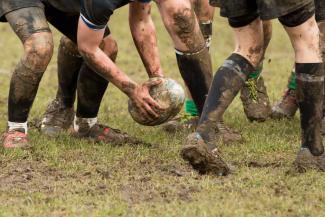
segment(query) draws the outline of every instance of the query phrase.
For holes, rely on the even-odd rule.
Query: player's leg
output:
[[[253,7],[249,7],[243,2],[235,1],[238,3],[224,1],[221,10],[224,13],[223,9],[231,7],[231,12],[226,12],[225,16],[229,17],[229,23],[233,28],[236,41],[236,49],[227,59],[218,70],[214,77],[200,120],[197,130],[195,133],[189,135],[181,152],[182,156],[185,160],[189,161],[192,166],[200,172],[211,172],[225,175],[229,173],[229,169],[217,152],[216,147],[219,138],[215,138],[213,131],[217,122],[222,119],[224,113],[235,97],[245,84],[249,74],[253,73],[257,69],[264,54],[264,40],[263,23],[259,18],[257,12],[257,6]],[[237,15],[238,11],[244,10],[246,5],[246,16],[241,16]]]
[[[20,147],[28,145],[27,137],[27,121],[29,112],[37,92],[40,81],[47,66],[51,58],[53,50],[53,46],[52,35],[46,20],[43,9],[39,7],[29,7],[12,11],[5,16],[12,28],[23,43],[24,53],[22,57],[14,70],[11,80],[10,87],[8,105],[8,132],[5,134],[3,146],[8,148],[13,147]]]
[[[60,41],[58,52],[57,60],[58,82],[58,88],[56,97],[48,106],[43,116],[41,127],[41,131],[46,135],[51,136],[57,136],[61,132],[68,129],[72,125],[74,117],[74,109],[73,109],[76,93],[78,75],[83,62],[82,58],[79,54],[77,47],[75,43],[65,36],[63,36]]]
[[[171,0],[156,0],[158,7],[164,23],[173,40],[176,53],[177,60],[181,75],[183,78],[191,94],[200,114],[202,111],[206,95],[208,91],[211,82],[212,74],[211,60],[209,56],[209,52],[204,39],[200,30],[199,24],[196,17],[190,1],[184,0],[175,1]]]
[[[267,89],[264,83],[264,79],[261,74],[263,70],[263,63],[264,57],[259,66],[255,72],[251,73],[248,77],[249,77],[241,91],[240,99],[241,99],[246,117],[251,121],[260,121],[258,122],[264,121],[268,118],[271,112],[271,108],[269,98],[267,93]],[[272,36],[272,25],[271,21],[263,21],[264,46],[264,53],[265,53]]]
[[[194,130],[197,125],[199,117],[199,113],[195,103],[187,87],[186,90],[186,98],[184,106],[184,110],[185,116],[179,116],[168,122],[162,125],[163,129],[168,132],[177,132],[178,130],[187,129]],[[212,24],[214,13],[214,8],[209,5],[209,0],[192,0],[192,4],[199,23],[200,29],[204,38],[207,47],[210,48],[211,41],[212,35]]]
[[[299,152],[295,164],[299,168],[305,169],[310,167],[325,170],[325,161],[324,148],[322,142],[321,131],[320,133],[323,108],[324,82],[324,65],[322,61],[322,57],[320,47],[319,29],[316,22],[312,3],[304,7],[285,16],[279,18],[280,22],[284,25],[287,32],[290,38],[295,51],[295,66],[297,87],[296,94],[301,116],[302,142],[301,150]]]
[[[296,80],[296,76],[294,66],[293,69],[289,78],[288,81],[287,87],[281,99],[277,102],[275,104],[272,108],[272,113],[271,117],[275,119],[288,118],[292,118],[295,114],[298,109],[298,105],[296,97],[296,86],[297,88]],[[325,17],[325,2],[320,0],[315,0],[315,8],[316,20],[318,24],[320,31],[320,35],[321,45],[324,44],[325,42],[325,35],[324,37],[325,31],[324,23]],[[325,133],[325,121],[323,121],[322,132]],[[323,53],[325,53],[325,47],[321,46],[321,49]],[[325,57],[323,54],[323,60]]]
[[[156,0],[161,15],[165,25],[173,40],[176,51],[177,60],[180,71],[185,83],[189,90],[199,112],[201,114],[206,96],[211,82],[212,70],[210,55],[200,29],[199,24],[190,3],[186,0],[176,1],[166,0],[168,1]],[[216,126],[215,132],[223,139],[230,141],[237,140],[241,140],[241,136],[223,125],[222,119]],[[229,138],[229,132],[236,136]]]
[[[212,36],[212,23],[215,9],[209,5],[209,0],[194,0],[192,4],[193,4],[195,13],[197,17],[199,23],[200,29],[204,38],[207,47],[210,48]],[[193,117],[193,120],[198,120],[199,112],[189,91],[187,89],[187,98],[185,101],[185,113]],[[193,125],[196,126],[195,122]]]

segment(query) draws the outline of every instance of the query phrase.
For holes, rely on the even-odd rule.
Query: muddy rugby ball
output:
[[[157,119],[151,120],[146,120],[137,110],[130,99],[128,102],[128,110],[133,120],[142,125],[149,126],[154,126],[159,125],[166,122],[174,117],[179,113],[183,106],[185,100],[185,96],[184,89],[177,82],[172,79],[168,78],[152,78],[149,80],[156,79],[161,79],[162,81],[161,83],[151,88],[149,92],[153,99],[157,101],[161,107],[165,108],[164,112],[161,113]]]

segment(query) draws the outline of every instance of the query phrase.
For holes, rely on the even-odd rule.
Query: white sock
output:
[[[77,124],[77,120],[78,118],[78,122],[87,123],[89,127],[90,128],[94,126],[97,122],[97,117],[93,118],[80,118],[76,116],[75,115],[74,122],[74,129],[77,133],[79,130],[79,125]]]
[[[23,123],[12,122],[8,121],[8,131],[10,131],[20,129],[24,129],[25,134],[27,134],[28,129],[27,128],[27,121]]]

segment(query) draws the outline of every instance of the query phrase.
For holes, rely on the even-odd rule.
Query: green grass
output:
[[[30,130],[30,137],[34,147],[28,151],[17,150],[13,151],[0,150],[0,216],[149,216],[273,216],[325,216],[325,178],[323,174],[312,171],[302,174],[293,174],[289,172],[296,153],[299,147],[299,121],[298,116],[291,121],[268,121],[264,123],[251,123],[246,120],[238,97],[228,110],[225,120],[231,126],[241,131],[246,140],[244,144],[226,147],[222,145],[221,150],[227,161],[236,167],[236,173],[226,177],[200,176],[189,167],[179,156],[179,150],[183,141],[186,136],[186,132],[170,135],[166,134],[158,127],[143,127],[133,122],[127,112],[127,98],[111,85],[105,96],[101,109],[99,118],[101,122],[122,129],[147,141],[159,144],[153,147],[114,147],[110,145],[98,145],[70,138],[67,134],[55,139],[48,139],[35,130]],[[280,96],[286,84],[293,62],[293,52],[289,41],[285,33],[278,23],[274,20],[274,35],[266,56],[264,75],[272,103]],[[1,24],[0,55],[0,128],[4,131],[6,126],[7,100],[10,73],[22,54],[22,46],[7,24]],[[119,45],[118,65],[134,79],[140,82],[146,79],[145,71],[131,39],[127,22],[127,9],[122,9],[113,16],[110,27]],[[233,40],[231,30],[224,19],[215,17],[213,43],[211,50],[215,70],[233,50]],[[41,117],[47,105],[55,95],[56,87],[56,58],[53,59],[44,76],[30,116],[30,120]],[[154,18],[157,27],[162,64],[167,77],[171,77],[181,82],[176,63],[174,51],[170,40],[155,9]],[[56,48],[60,34],[54,31]]]

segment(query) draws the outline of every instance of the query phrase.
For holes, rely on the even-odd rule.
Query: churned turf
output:
[[[225,159],[236,168],[235,173],[227,177],[200,176],[179,157],[179,151],[187,132],[181,132],[171,135],[165,133],[158,127],[143,127],[133,122],[127,112],[127,97],[110,84],[102,105],[99,118],[101,122],[126,131],[156,145],[149,147],[141,146],[135,147],[125,146],[115,147],[108,144],[95,144],[70,138],[68,134],[63,135],[56,139],[50,139],[43,136],[34,128],[29,131],[33,149],[26,151],[19,150],[13,151],[0,150],[0,216],[149,216],[267,216],[325,216],[325,175],[312,171],[302,174],[291,173],[291,166],[299,146],[299,120],[297,115],[293,120],[273,121],[269,120],[264,123],[250,123],[245,118],[240,100],[236,98],[226,115],[225,121],[231,126],[242,132],[245,139],[243,144],[228,146],[221,146],[221,151]],[[277,21],[274,21],[274,35],[267,53],[264,66],[264,75],[272,103],[279,98],[286,84],[293,62],[293,53],[289,40]],[[116,13],[110,23],[111,30],[119,45],[118,65],[129,75],[138,82],[146,80],[146,74],[132,41],[127,22],[127,7]],[[7,24],[0,24],[0,128],[5,131],[6,121],[8,86],[11,72],[22,53],[22,47]],[[225,20],[216,15],[213,40],[211,51],[215,70],[233,49],[232,33]],[[44,76],[29,120],[39,119],[50,101],[56,94],[56,53]],[[157,27],[162,64],[167,77],[171,77],[181,82],[177,67],[172,44],[162,24],[155,7],[153,17]],[[54,30],[56,49],[60,34]]]

